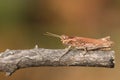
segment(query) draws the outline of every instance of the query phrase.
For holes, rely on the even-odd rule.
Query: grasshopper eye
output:
[[[64,35],[62,35],[62,39],[64,40],[68,39],[68,36]]]

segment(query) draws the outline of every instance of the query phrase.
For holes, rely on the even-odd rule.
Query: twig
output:
[[[6,72],[7,75],[10,75],[17,70],[23,68],[32,67],[49,66],[83,66],[87,67],[85,66],[94,67],[104,67],[113,68],[114,66],[114,53],[116,52],[112,51],[98,51],[100,50],[92,51],[88,51],[84,56],[84,51],[80,50],[72,50],[67,53],[69,54],[64,55],[64,54],[66,51],[66,49],[49,49],[39,48],[37,47],[33,49],[23,50],[6,50],[5,52],[1,52],[0,57],[0,71],[2,71]],[[62,56],[64,57],[61,57]]]

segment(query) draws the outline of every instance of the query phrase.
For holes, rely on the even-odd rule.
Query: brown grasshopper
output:
[[[105,38],[95,39],[91,38],[79,37],[75,36],[73,37],[65,35],[60,35],[62,36],[48,32],[44,35],[46,35],[60,38],[63,44],[68,46],[68,51],[66,53],[71,49],[69,48],[73,47],[73,48],[87,51],[92,50],[110,50],[113,43],[110,39],[110,36],[104,37]]]

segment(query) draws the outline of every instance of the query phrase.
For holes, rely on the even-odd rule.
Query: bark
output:
[[[68,50],[64,49],[48,49],[40,48],[36,47],[36,48],[24,50],[8,50],[8,48],[5,52],[1,52],[0,57],[0,71],[2,71],[6,72],[6,75],[10,75],[17,70],[23,68],[33,67],[48,66],[80,66],[89,67],[87,66],[92,67],[100,67],[113,68],[114,66],[114,54],[115,52],[111,50],[112,51],[102,51],[98,50],[85,52],[85,51],[73,49],[71,50],[67,53],[65,52]]]

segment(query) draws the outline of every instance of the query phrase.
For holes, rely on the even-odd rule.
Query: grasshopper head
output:
[[[51,36],[55,37],[60,38],[63,44],[68,44],[69,42],[69,36],[63,35],[59,36],[61,35],[54,34],[49,32],[45,32],[47,33],[43,35]]]
[[[63,35],[62,34],[61,39],[62,43],[67,45],[70,41],[69,38],[70,40],[69,36]]]

